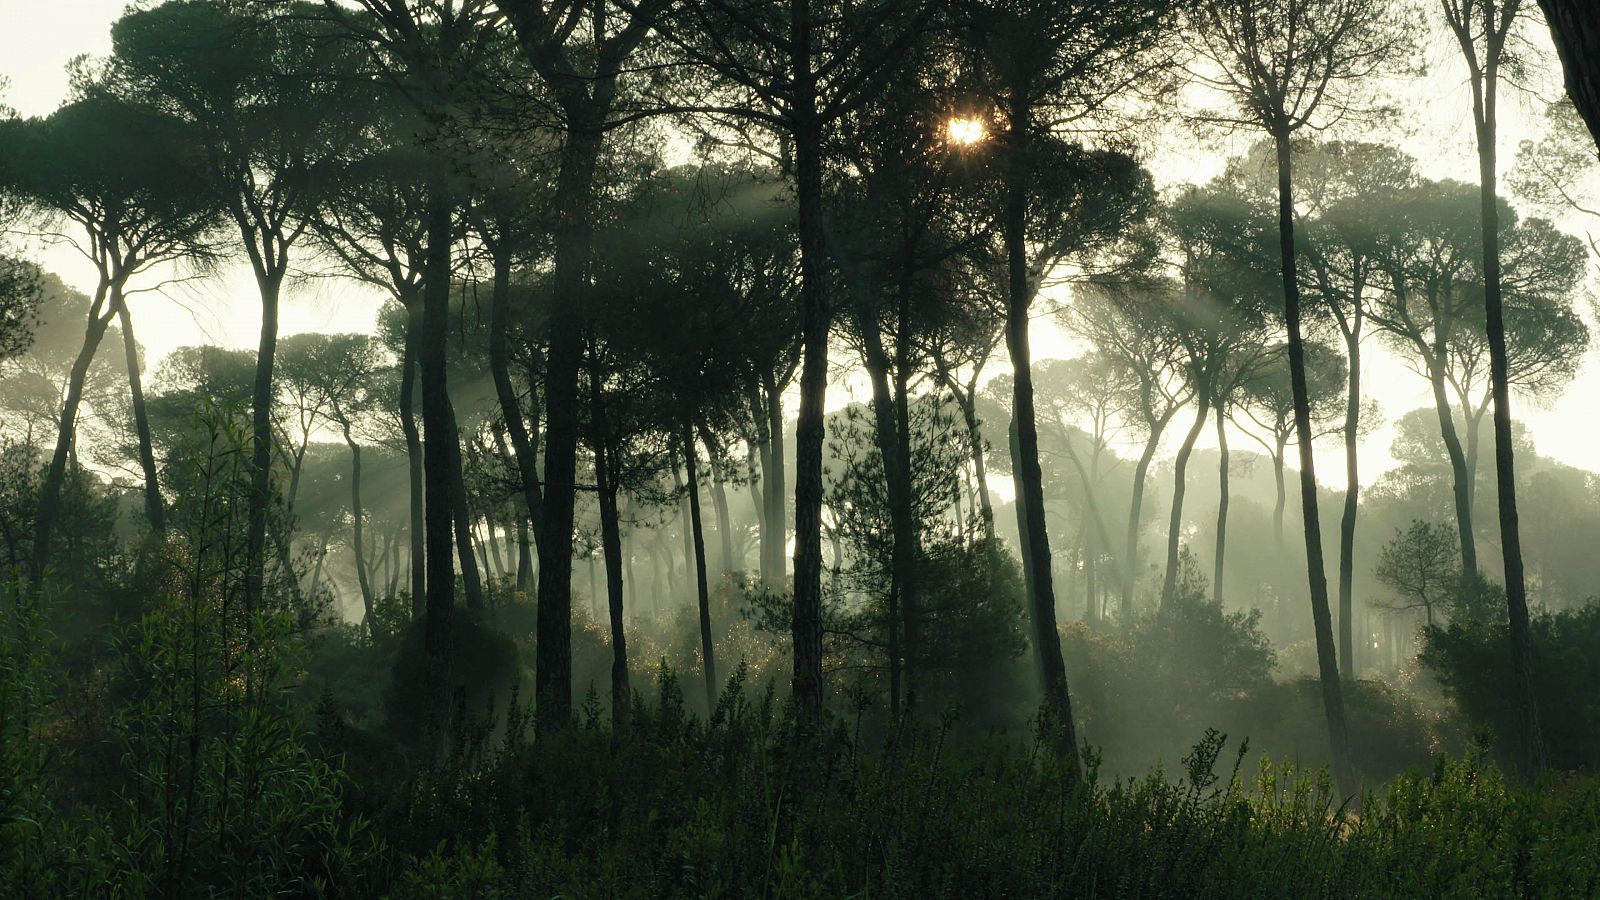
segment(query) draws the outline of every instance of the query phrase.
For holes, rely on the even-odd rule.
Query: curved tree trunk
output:
[[[144,497],[147,517],[153,533],[159,536],[166,531],[164,504],[160,489],[147,410],[142,385],[138,347],[132,329],[130,312],[120,290],[113,288],[111,300],[116,307],[122,333],[136,435],[138,456],[144,480]]]
[[[510,288],[512,260],[507,246],[509,242],[509,226],[502,223],[497,226],[498,235],[493,260],[490,324],[490,359],[492,376],[504,426],[504,434],[509,436],[513,453],[508,454],[519,477],[520,494],[528,520],[537,523],[542,502],[535,449],[510,376],[509,353]],[[525,528],[519,516],[519,536],[525,540]],[[519,586],[523,583],[525,576],[519,559]]]
[[[373,597],[365,555],[364,530],[364,513],[361,494],[362,466],[362,449],[353,438],[349,422],[341,422],[343,436],[351,455],[351,507],[353,522],[353,550],[359,586],[361,591],[364,611],[364,624],[367,629],[369,639],[375,638],[374,630]]]
[[[1160,602],[1164,606],[1173,600],[1179,565],[1182,511],[1186,492],[1186,468],[1194,446],[1204,426],[1210,411],[1209,398],[1204,391],[1197,390],[1198,411],[1194,423],[1179,448],[1174,461],[1174,484],[1169,521],[1165,567]]]
[[[1277,162],[1280,252],[1285,302],[1285,315],[1297,442],[1300,456],[1300,480],[1308,576],[1325,717],[1329,733],[1334,775],[1340,792],[1350,798],[1358,792],[1350,754],[1344,705],[1333,635],[1323,554],[1314,461],[1314,445],[1301,323],[1301,303],[1295,244],[1291,146],[1288,133],[1275,134]]]
[[[686,414],[680,426],[680,441],[684,450],[691,532],[693,543],[693,561],[696,577],[700,636],[708,717],[715,711],[717,694],[713,636],[709,606],[709,589],[705,556],[705,548],[698,491],[698,479],[691,425]]]
[[[280,297],[284,270],[280,266],[264,270],[257,268],[257,279],[262,307],[261,322],[251,402],[252,427],[251,486],[247,504],[247,523],[245,599],[247,613],[254,612],[263,597],[264,587],[267,512],[271,497],[271,465],[273,438],[271,424],[271,413],[274,400],[273,377],[277,339]]]
[[[468,505],[458,425],[452,403],[446,398],[446,410],[448,417],[449,439],[445,446],[452,484],[451,495],[451,510],[454,526],[457,553],[461,571],[464,592],[469,609],[480,612],[484,607],[484,595],[480,571],[473,545],[472,519]]]
[[[1143,501],[1149,470],[1158,447],[1163,429],[1152,428],[1134,470],[1124,552],[1125,566],[1122,579],[1119,617],[1124,624],[1132,621],[1135,588],[1138,569],[1140,544],[1139,535]]]
[[[1567,92],[1600,148],[1600,9],[1589,0],[1539,0],[1551,33],[1552,39],[1563,65]]]
[[[1429,362],[1430,378],[1440,430],[1451,468],[1454,506],[1456,514],[1459,548],[1463,571],[1476,573],[1479,569],[1477,561],[1471,502],[1470,474],[1467,469],[1464,450],[1455,425],[1452,409],[1445,386],[1443,364],[1439,359],[1443,348],[1437,348]]]
[[[770,584],[783,586],[786,580],[785,561],[788,541],[785,442],[783,427],[782,396],[776,377],[769,372],[763,374],[763,393],[769,444],[766,457],[768,464],[763,470],[765,511],[764,527],[773,534],[769,547],[770,557],[763,566]]]
[[[60,493],[65,479],[67,461],[76,437],[76,425],[87,373],[112,318],[118,312],[115,306],[107,303],[108,285],[102,283],[98,288],[90,308],[84,341],[71,369],[58,427],[55,448],[42,480],[34,519],[31,580],[37,585],[42,579],[49,559],[55,521],[59,514]]]

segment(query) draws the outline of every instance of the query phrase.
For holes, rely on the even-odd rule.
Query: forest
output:
[[[1600,432],[1591,415],[1600,235],[1600,6],[1583,0],[140,0],[111,15],[105,49],[74,56],[50,110],[0,108],[0,894],[9,897],[1595,897],[1600,886]],[[220,338],[194,310],[223,295],[237,341]]]

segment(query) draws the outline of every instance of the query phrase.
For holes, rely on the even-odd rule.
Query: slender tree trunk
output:
[[[1210,412],[1210,399],[1204,390],[1196,389],[1198,409],[1195,421],[1177,452],[1174,463],[1174,485],[1169,522],[1165,568],[1160,601],[1163,606],[1171,602],[1174,596],[1178,571],[1183,504],[1186,492],[1186,470],[1189,457]]]
[[[785,464],[785,441],[783,428],[782,395],[775,376],[768,372],[763,374],[763,391],[768,433],[767,464],[763,470],[765,511],[764,528],[771,532],[770,557],[764,567],[769,571],[769,584],[782,587],[786,580],[785,562],[788,539]]]
[[[55,448],[42,480],[36,508],[33,535],[31,580],[37,585],[42,579],[49,560],[54,526],[59,510],[60,495],[65,478],[68,457],[75,442],[77,417],[88,371],[111,320],[117,311],[115,306],[107,303],[109,285],[102,283],[98,288],[90,308],[84,341],[71,369],[58,427]]]
[[[568,114],[583,113],[570,121],[557,178],[556,207],[560,213],[554,232],[555,246],[546,379],[543,502],[536,528],[539,551],[536,681],[538,727],[542,731],[560,730],[570,723],[572,698],[571,624],[571,574],[573,546],[577,433],[578,379],[582,353],[581,311],[586,309],[592,248],[594,179],[603,140],[600,119],[590,119],[597,110],[574,108]]]
[[[1275,501],[1273,515],[1275,546],[1276,553],[1280,561],[1285,558],[1285,517],[1287,497],[1285,471],[1286,441],[1279,441],[1276,454],[1273,458],[1273,465],[1275,485]]]
[[[1285,317],[1297,438],[1300,457],[1300,478],[1308,575],[1325,715],[1329,732],[1334,774],[1339,790],[1348,797],[1356,796],[1357,786],[1350,756],[1342,689],[1332,631],[1327,584],[1323,557],[1314,462],[1314,435],[1312,431],[1304,345],[1301,330],[1301,304],[1294,233],[1291,144],[1287,132],[1275,135],[1277,158],[1280,249],[1285,300]]]
[[[1429,362],[1429,370],[1438,421],[1452,471],[1452,483],[1460,554],[1463,571],[1475,573],[1479,571],[1472,514],[1469,479],[1463,446],[1456,428],[1452,409],[1445,386],[1442,357],[1444,349],[1440,346],[1435,348]]]
[[[980,423],[976,414],[975,402],[969,393],[960,404],[967,431],[969,450],[974,466],[973,478],[983,530],[986,538],[992,539],[994,535],[994,517],[991,497],[987,483],[985,443]]]
[[[536,454],[510,375],[509,353],[511,258],[509,250],[510,227],[502,221],[497,226],[498,237],[493,258],[490,328],[490,357],[491,369],[505,434],[509,436],[513,453],[507,454],[514,465],[519,478],[520,495],[529,520],[537,523],[543,500],[538,476]],[[519,520],[519,538],[525,540],[525,527]],[[523,570],[519,559],[519,586],[523,583]]]
[[[680,438],[684,451],[693,551],[692,557],[696,575],[699,622],[708,716],[715,710],[717,697],[713,634],[709,606],[709,590],[699,496],[697,467],[694,450],[692,427],[686,414],[680,426]]]
[[[137,442],[138,457],[144,479],[144,496],[147,517],[153,534],[160,536],[166,531],[164,504],[160,489],[147,410],[143,390],[138,346],[132,329],[130,312],[119,288],[113,287],[111,299],[116,306],[123,339]]]
[[[718,526],[721,572],[727,574],[736,571],[730,513],[724,483],[724,466],[722,448],[708,429],[702,425],[700,429],[702,442],[706,448],[712,477],[711,493]],[[737,568],[743,568],[741,563]]]
[[[1358,459],[1358,445],[1361,395],[1360,314],[1358,309],[1354,326],[1347,336],[1347,352],[1349,363],[1347,402],[1344,441],[1347,485],[1340,527],[1339,603],[1341,627],[1340,640],[1341,673],[1347,681],[1357,677],[1354,662],[1354,640],[1350,624],[1353,614],[1353,585],[1354,555],[1360,485]]]
[[[624,620],[624,580],[618,492],[609,437],[610,429],[606,402],[599,377],[592,370],[589,377],[590,389],[591,449],[594,455],[596,480],[600,512],[602,547],[607,580],[607,591],[612,655],[611,694],[613,726],[621,727],[626,721],[631,697]]]
[[[1224,594],[1223,583],[1225,567],[1228,520],[1230,497],[1230,457],[1226,431],[1227,416],[1223,405],[1219,403],[1216,410],[1215,425],[1219,448],[1219,501],[1216,526],[1215,551],[1213,571],[1212,602],[1221,606]]]
[[[464,478],[463,459],[460,446],[459,429],[452,403],[446,398],[446,410],[448,417],[449,439],[445,446],[452,484],[451,495],[451,513],[453,518],[456,543],[464,591],[469,609],[480,612],[484,607],[484,594],[480,572],[473,546],[472,518],[469,508]]]
[[[1020,537],[1031,548],[1027,562],[1033,573],[1030,599],[1033,617],[1035,648],[1039,658],[1045,702],[1054,735],[1053,750],[1075,772],[1078,766],[1077,740],[1063,656],[1056,626],[1056,614],[1036,427],[1028,327],[1034,286],[1030,280],[1026,230],[1028,203],[1022,157],[1026,147],[1012,147],[1002,230],[1007,258],[1006,341],[1013,370],[1013,416],[1016,427],[1018,464],[1014,468],[1015,495],[1024,502],[1026,526]],[[1024,102],[1011,103],[1011,136],[1029,135],[1031,128],[1031,111]]]
[[[1518,516],[1507,347],[1504,321],[1497,182],[1497,104],[1499,72],[1506,36],[1518,11],[1520,0],[1503,0],[1481,4],[1487,44],[1481,63],[1475,63],[1472,82],[1480,182],[1481,236],[1487,337],[1489,346],[1499,517],[1510,639],[1518,705],[1522,766],[1526,777],[1538,778],[1547,767],[1534,675],[1534,659]],[[1458,30],[1456,34],[1471,62],[1472,38],[1469,30]],[[1462,3],[1464,15],[1473,5]]]
[[[865,347],[864,359],[873,390],[874,436],[884,468],[886,490],[889,502],[891,541],[891,587],[887,638],[890,674],[891,716],[898,719],[904,669],[901,642],[904,624],[901,617],[914,606],[915,576],[915,523],[913,518],[911,473],[904,466],[899,437],[900,424],[897,407],[889,382],[889,363],[876,322],[863,315],[860,327]]]
[[[453,207],[441,172],[435,174],[427,195],[427,240],[421,322],[417,351],[422,397],[422,425],[425,436],[424,477],[426,568],[424,645],[430,682],[427,715],[435,742],[449,731],[450,699],[453,692],[451,649],[455,588],[455,465],[450,449],[457,439],[447,386],[447,348]]]
[[[362,469],[362,448],[353,438],[348,420],[341,423],[343,436],[351,455],[351,508],[353,523],[353,542],[352,547],[364,611],[364,624],[368,631],[369,639],[377,637],[374,632],[373,597],[365,555],[364,530],[364,512],[361,493]]]
[[[409,563],[412,617],[419,622],[426,616],[427,585],[425,573],[426,535],[424,492],[424,452],[416,417],[415,389],[418,376],[418,355],[424,329],[424,305],[421,296],[401,297],[407,316],[407,320],[398,403],[402,430],[405,442],[408,468],[409,504]]]

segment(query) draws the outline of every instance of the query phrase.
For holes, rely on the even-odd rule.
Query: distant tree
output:
[[[42,272],[36,265],[13,256],[0,256],[0,372],[4,371],[4,365],[24,353],[31,346],[38,324],[39,307],[43,299]]]
[[[352,523],[351,543],[364,610],[363,625],[374,638],[374,589],[370,579],[364,530],[365,514],[362,498],[362,447],[356,438],[362,419],[379,404],[377,374],[386,363],[381,344],[364,334],[305,334],[283,340],[281,364],[282,380],[286,387],[303,390],[320,404],[328,423],[338,428],[350,454],[350,511]]]
[[[1295,402],[1307,566],[1325,708],[1337,783],[1342,794],[1356,793],[1329,608],[1315,480],[1312,430],[1302,334],[1302,306],[1296,242],[1292,140],[1304,127],[1318,128],[1361,111],[1361,104],[1351,88],[1389,68],[1410,36],[1407,17],[1382,0],[1204,0],[1196,5],[1193,31],[1202,62],[1210,67],[1198,77],[1230,98],[1234,111],[1209,117],[1222,123],[1264,130],[1273,142],[1277,163],[1280,254],[1290,369]]]
[[[1446,525],[1414,519],[1408,527],[1396,530],[1394,537],[1382,547],[1374,574],[1380,582],[1396,593],[1392,600],[1374,605],[1395,610],[1424,609],[1428,627],[1435,625],[1435,609],[1448,605],[1460,582],[1461,572],[1457,548],[1450,528]]]
[[[1135,283],[1131,285],[1104,285],[1079,291],[1078,302],[1062,316],[1069,328],[1088,339],[1111,364],[1105,390],[1120,395],[1133,431],[1144,440],[1134,471],[1124,544],[1120,613],[1122,621],[1131,621],[1134,614],[1134,591],[1138,571],[1143,503],[1149,470],[1168,426],[1179,411],[1192,399],[1192,381],[1186,377],[1181,343],[1166,314],[1169,283]]]
[[[1021,554],[1046,710],[1060,731],[1053,749],[1075,765],[1076,740],[1058,632],[1034,407],[1029,336],[1030,309],[1042,287],[1060,276],[1058,268],[1069,262],[1093,272],[1138,256],[1145,248],[1128,239],[1152,208],[1154,196],[1147,173],[1126,152],[1088,148],[1072,139],[1073,130],[1086,127],[1120,94],[1159,72],[1173,11],[1171,4],[1137,0],[1043,4],[1013,0],[976,0],[961,5],[962,52],[970,56],[971,92],[983,105],[978,120],[997,131],[979,150],[988,157],[994,176],[997,258],[1005,260],[1005,335],[1014,377],[1012,438]]]
[[[703,82],[689,82],[694,96],[682,100],[691,108],[732,112],[741,131],[752,125],[784,148],[785,174],[793,178],[800,267],[800,406],[796,432],[794,593],[793,622],[794,696],[808,726],[820,724],[823,706],[822,639],[822,533],[824,416],[830,331],[833,321],[825,213],[826,140],[841,118],[869,101],[885,86],[903,51],[923,28],[934,10],[908,0],[872,0],[862,3],[827,2],[774,4],[761,0],[688,0],[654,5],[657,27],[680,61],[707,77]]]

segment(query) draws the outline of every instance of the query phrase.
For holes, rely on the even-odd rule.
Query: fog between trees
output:
[[[1561,400],[1590,359],[1597,96],[1584,48],[1600,23],[1562,0],[1263,0],[863,3],[170,0],[132,7],[112,25],[112,53],[74,61],[71,96],[53,114],[0,120],[0,548],[5,566],[0,830],[15,838],[0,873],[36,891],[387,893],[502,891],[641,896],[930,892],[1141,895],[1339,895],[1503,887],[1494,859],[1519,858],[1518,891],[1556,895],[1591,878],[1600,712],[1588,698],[1600,649],[1600,476],[1545,456],[1518,416]],[[255,348],[196,343],[152,359],[141,342],[157,300],[247,266],[259,303]],[[1395,118],[1434,64],[1457,73],[1476,180],[1441,179],[1410,151]],[[353,287],[379,299],[349,331],[279,333],[285,302]],[[1175,140],[1211,155],[1215,177],[1171,184],[1151,174]],[[1444,811],[1509,823],[1441,847],[1422,837]],[[41,248],[82,255],[96,281],[82,292],[38,264]],[[1514,147],[1497,126],[1510,102],[1539,105],[1539,132]],[[1571,95],[1545,102],[1514,93],[1560,70]],[[877,802],[884,818],[845,822],[838,810]],[[948,829],[966,818],[987,823],[993,844]],[[1394,465],[1366,470],[1380,433]]]

